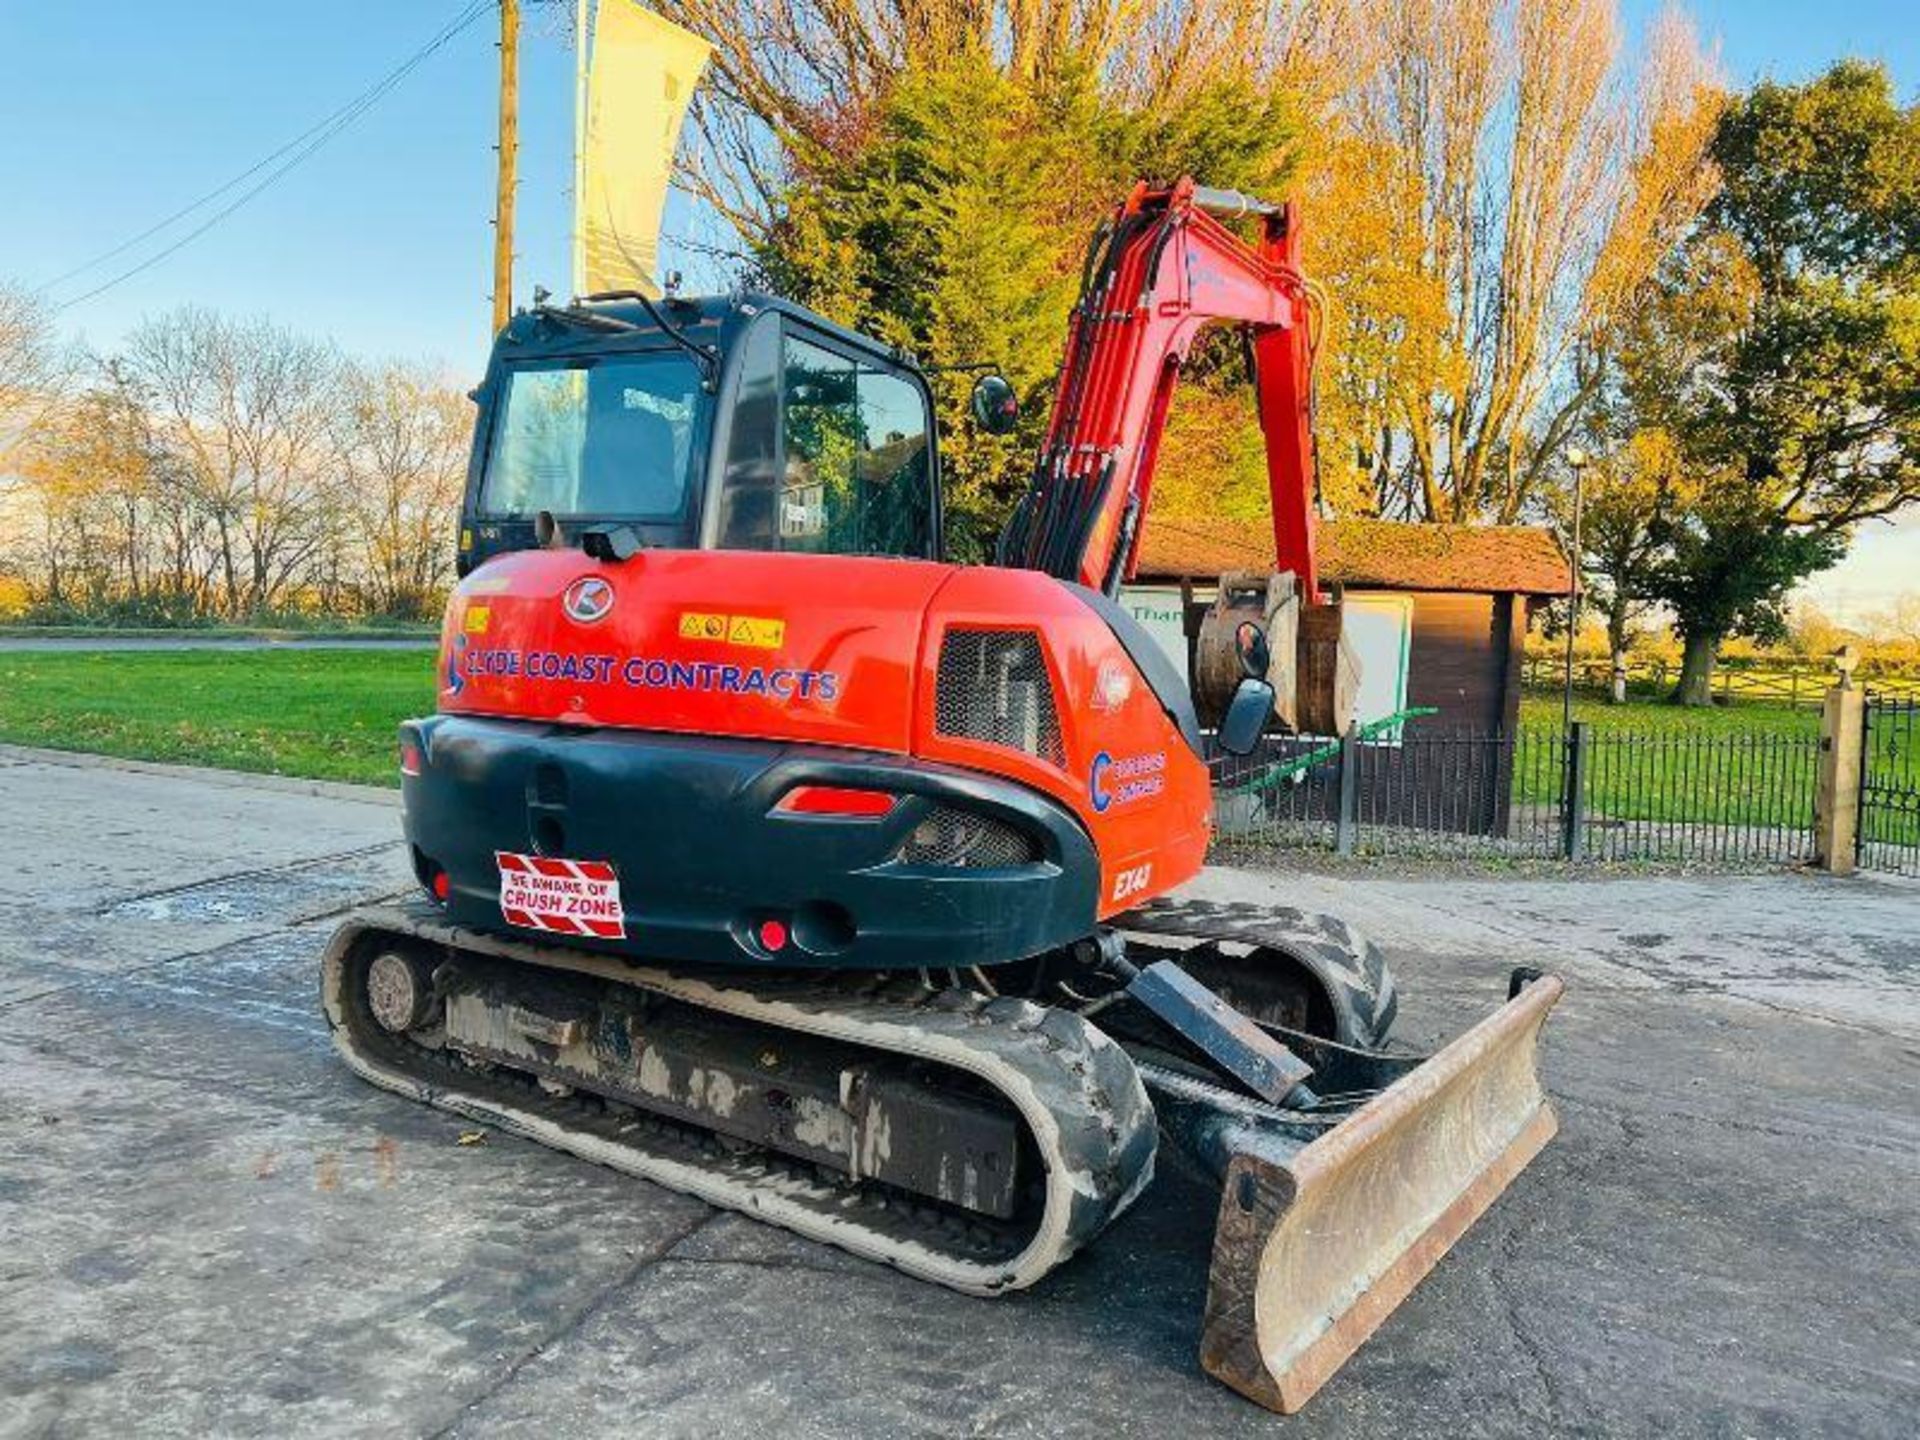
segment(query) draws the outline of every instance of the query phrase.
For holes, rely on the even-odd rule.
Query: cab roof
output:
[[[568,305],[553,304],[516,313],[498,339],[495,349],[519,356],[547,356],[591,350],[598,353],[657,347],[660,327],[644,303],[629,299],[584,300]],[[740,290],[724,295],[664,298],[654,302],[660,313],[692,339],[726,351],[740,328],[763,313],[778,312],[815,328],[845,344],[882,357],[894,365],[918,371],[920,367],[912,353],[840,325],[790,300],[758,291]],[[593,319],[617,322],[632,329],[598,328]]]

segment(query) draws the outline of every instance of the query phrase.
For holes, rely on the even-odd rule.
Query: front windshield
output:
[[[574,516],[672,519],[682,511],[693,453],[693,433],[702,396],[699,373],[689,357],[677,350],[603,358],[590,363],[510,370],[495,427],[482,501],[483,512],[497,517],[529,516],[545,510],[559,517]]]

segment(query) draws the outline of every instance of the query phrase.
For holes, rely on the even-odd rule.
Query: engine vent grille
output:
[[[1018,750],[1064,767],[1064,751],[1051,683],[1037,635],[1030,631],[986,630],[949,630],[943,639],[937,676],[936,727],[940,734],[982,741]]]
[[[1030,836],[998,819],[940,805],[922,818],[896,853],[896,858],[904,863],[981,869],[1002,868],[1031,864],[1039,859],[1038,847]]]

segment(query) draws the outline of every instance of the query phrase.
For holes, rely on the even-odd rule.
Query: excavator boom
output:
[[[1276,566],[1297,576],[1305,598],[1318,599],[1314,549],[1314,471],[1311,424],[1312,298],[1299,264],[1299,225],[1295,207],[1195,185],[1189,178],[1164,191],[1140,185],[1093,239],[1074,309],[1047,437],[1035,465],[1030,486],[1002,540],[1000,563],[1032,568],[1112,594],[1132,575],[1152,495],[1156,460],[1181,366],[1202,330],[1224,322],[1242,327],[1250,347],[1260,423],[1265,439]],[[1225,222],[1241,217],[1257,221],[1260,239],[1250,245]]]

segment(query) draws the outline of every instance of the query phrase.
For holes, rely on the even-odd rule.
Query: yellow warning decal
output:
[[[464,630],[470,634],[483,634],[487,632],[490,620],[490,608],[486,606],[469,605],[464,613]]]
[[[764,649],[777,649],[784,643],[785,623],[782,619],[701,612],[682,612],[678,628],[679,637],[686,640],[708,641],[737,646]]]
[[[784,641],[784,620],[745,616],[736,616],[731,619],[727,642],[736,645],[765,649],[777,649]]]

